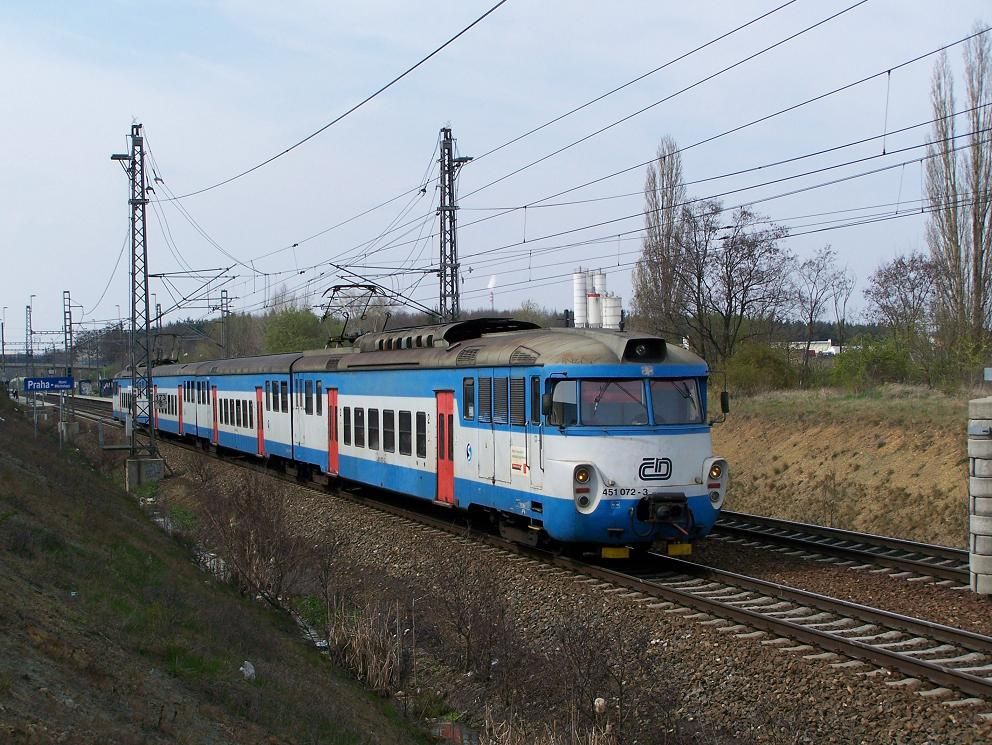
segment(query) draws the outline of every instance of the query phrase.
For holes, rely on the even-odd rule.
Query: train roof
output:
[[[359,354],[342,354],[336,350],[307,353],[293,366],[294,371],[312,371],[360,369],[432,368],[582,364],[611,364],[634,363],[697,365],[706,370],[702,358],[678,346],[670,346],[660,337],[633,332],[600,329],[542,328],[531,322],[486,318],[443,325],[391,330],[363,336],[357,342]]]
[[[703,374],[707,367],[701,358],[680,346],[667,344],[663,338],[637,332],[603,329],[543,328],[531,322],[502,318],[479,318],[453,323],[397,329],[363,335],[351,347],[219,360],[156,367],[153,373],[158,376],[204,376],[214,374],[252,374],[298,372],[322,372],[332,370],[396,369],[554,365],[652,364],[698,366]]]

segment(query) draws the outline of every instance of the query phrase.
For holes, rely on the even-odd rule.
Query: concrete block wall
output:
[[[968,444],[969,468],[970,579],[972,590],[978,594],[992,595],[992,397],[969,401]]]

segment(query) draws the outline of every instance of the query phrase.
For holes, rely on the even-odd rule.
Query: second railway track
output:
[[[964,550],[888,537],[728,511],[723,511],[712,536],[736,542],[754,542],[769,546],[780,547],[790,555],[814,558],[831,557],[846,566],[875,565],[918,576],[928,576],[942,581],[965,585],[969,583],[969,554]]]

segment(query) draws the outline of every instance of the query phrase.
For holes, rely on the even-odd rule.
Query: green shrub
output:
[[[786,349],[758,343],[751,343],[741,346],[727,364],[726,370],[730,389],[739,394],[752,394],[795,387],[798,380],[798,372],[789,361]]]
[[[862,392],[886,383],[908,383],[913,381],[913,367],[908,350],[893,339],[875,340],[863,338],[845,348],[844,352],[836,358],[832,371],[833,384],[853,391]]]

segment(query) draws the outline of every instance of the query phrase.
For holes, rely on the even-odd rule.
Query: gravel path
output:
[[[495,603],[509,608],[518,634],[530,650],[542,650],[552,662],[563,653],[555,650],[563,627],[604,624],[622,631],[627,639],[648,638],[648,642],[629,656],[642,664],[631,671],[626,685],[649,691],[636,715],[639,743],[669,743],[665,728],[676,722],[699,742],[814,743],[984,743],[992,741],[992,723],[978,716],[992,705],[950,707],[938,700],[921,697],[908,688],[884,685],[902,676],[859,675],[856,669],[835,669],[828,662],[803,658],[818,651],[788,652],[761,643],[761,639],[743,639],[675,613],[654,609],[648,603],[512,555],[490,551],[455,536],[417,529],[375,511],[287,484],[283,487],[299,505],[300,524],[315,541],[336,540],[335,551],[359,572],[371,577],[384,575],[418,591],[453,595],[463,591],[458,582],[477,583],[484,577],[487,591]],[[495,692],[465,679],[453,679],[445,692],[477,722]],[[913,592],[915,611],[921,607],[920,597],[933,591],[933,610],[948,597],[958,597],[966,610],[967,598],[934,588],[905,584],[906,603]],[[818,565],[814,568],[778,567],[779,579],[801,571],[809,590],[817,574],[836,575],[838,571]],[[162,444],[171,466],[182,471],[194,454]],[[728,551],[713,546],[699,553],[712,562],[735,560]],[[856,574],[866,587],[898,586],[894,580]],[[530,713],[553,711],[554,702],[532,701]],[[861,602],[875,602],[854,584],[848,585]],[[743,571],[755,573],[761,562],[749,560]],[[217,464],[226,479],[235,467]],[[589,638],[589,646],[609,643],[605,638]],[[941,621],[953,624],[956,619],[945,612]],[[522,662],[521,676],[527,676],[527,661]],[[760,572],[777,571],[768,563]],[[899,593],[885,592],[894,603]],[[665,710],[672,699],[671,717]]]

